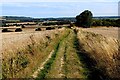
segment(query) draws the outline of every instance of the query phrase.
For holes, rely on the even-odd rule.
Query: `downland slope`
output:
[[[53,31],[54,30],[49,31],[33,33],[20,34],[20,33],[15,34],[15,35],[16,36],[10,35],[14,37],[9,37],[9,36],[5,38],[3,37],[4,41],[3,39],[3,47],[2,51],[3,50],[1,54],[2,54],[2,72],[3,78],[30,78],[30,77],[33,73],[33,72],[37,70],[38,66],[44,62],[50,53],[54,48],[54,47],[62,36],[65,34],[65,29],[59,29],[61,30],[57,30]],[[59,34],[60,33],[62,34]]]
[[[111,37],[110,38],[110,34],[108,37],[105,37],[105,34],[98,32],[100,34],[97,34],[91,30],[91,31],[83,29],[77,29],[78,32],[77,33],[78,35],[79,45],[81,49],[84,53],[84,55],[86,55],[89,59],[89,65],[94,67],[89,67],[94,70],[94,74],[96,74],[97,76],[98,71],[106,77],[106,79],[120,79],[120,66],[119,68],[120,64],[120,56],[119,47],[120,43],[118,39],[119,38],[113,38],[113,33]]]
[[[96,34],[100,34],[106,37],[110,37],[118,39],[119,38],[118,34],[119,36],[119,32],[120,28],[118,27],[98,27],[96,28],[87,28],[83,29],[89,32],[92,32]]]
[[[118,49],[119,47],[119,42],[117,38],[114,38],[101,35],[84,29],[76,28],[75,29],[61,28],[63,29],[38,32],[25,34],[18,33],[14,35],[6,34],[7,36],[8,37],[4,36],[3,38],[3,42],[2,57],[3,55],[2,64],[2,71],[3,78],[34,78],[38,79],[51,78],[66,78],[64,79],[74,78],[86,80],[95,80],[116,79],[120,78],[120,54]]]

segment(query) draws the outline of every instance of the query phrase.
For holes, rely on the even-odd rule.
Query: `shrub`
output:
[[[55,29],[54,27],[47,27],[46,30],[50,30]]]
[[[36,28],[35,31],[41,31],[41,28]]]
[[[58,27],[58,29],[59,29],[63,27]]]
[[[8,32],[8,29],[3,29],[2,32]]]
[[[21,32],[23,30],[20,28],[18,28],[14,31],[17,32]]]
[[[25,26],[23,25],[20,26],[23,28],[25,28]]]

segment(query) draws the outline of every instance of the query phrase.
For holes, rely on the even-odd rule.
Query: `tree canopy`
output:
[[[87,28],[91,26],[93,14],[90,12],[92,11],[86,10],[80,14],[76,16],[76,26]]]

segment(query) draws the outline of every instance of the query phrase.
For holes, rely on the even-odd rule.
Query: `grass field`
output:
[[[92,64],[92,66],[93,64],[96,69],[100,69],[101,70],[100,72],[105,75],[109,76],[111,79],[116,78],[120,79],[120,75],[119,70],[120,70],[119,65],[120,65],[119,60],[120,56],[118,55],[120,55],[119,50],[119,45],[120,45],[117,35],[118,37],[118,30],[115,28],[92,28],[94,29],[90,28],[92,29],[78,29],[78,37],[81,48],[90,59],[92,59],[91,63],[90,61],[88,61]],[[95,74],[97,73],[96,71]]]
[[[108,28],[104,27],[105,28],[76,28],[72,29],[64,28],[52,30],[43,31],[39,31],[37,32],[33,31],[13,32],[1,33],[2,37],[0,39],[2,43],[2,53],[1,51],[2,57],[2,71],[3,78],[42,78],[40,79],[47,78],[66,78],[64,79],[71,78],[77,78],[85,80],[97,80],[95,79],[101,80],[113,78],[119,78],[120,74],[119,72],[120,70],[119,65],[120,67],[119,54],[120,54],[118,48],[119,48],[118,29],[119,28],[111,28],[113,27]]]
[[[34,71],[37,67],[37,66],[41,65],[39,64],[44,61],[47,56],[52,50],[55,45],[59,39],[64,34],[63,31],[65,30],[58,30],[56,31],[50,31],[34,33],[14,33],[14,35],[8,34],[8,33],[3,35],[7,35],[2,38],[3,40],[4,38],[3,45],[2,53],[3,65],[3,75],[6,77],[17,77],[19,78],[23,77],[21,78],[29,77]],[[22,67],[22,64],[26,65],[26,68]],[[63,34],[58,34],[58,33],[62,33]],[[14,71],[18,71],[19,72],[14,72]],[[13,69],[12,71],[10,70]],[[34,67],[35,65],[36,67]],[[10,61],[12,62],[9,62]],[[17,69],[19,70],[16,70]]]
[[[120,28],[116,27],[108,27],[110,28],[106,27],[101,27],[97,28],[93,28],[83,29],[90,32],[93,32],[97,34],[101,34],[106,37],[110,37],[118,39],[119,33]]]

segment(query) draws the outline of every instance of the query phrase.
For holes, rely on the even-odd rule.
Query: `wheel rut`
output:
[[[48,57],[41,65],[37,70],[38,71],[35,71],[33,75],[32,76],[32,77],[37,79],[38,78],[43,79],[47,77],[45,76],[49,73],[49,69],[50,70],[53,63],[56,58],[57,53],[58,55],[58,51],[60,47],[60,46],[63,41],[69,34],[69,31],[68,34],[64,35],[62,39],[59,41],[55,47],[55,49],[51,51],[51,52]],[[62,62],[61,66],[64,64]],[[62,61],[62,59],[60,60]]]

